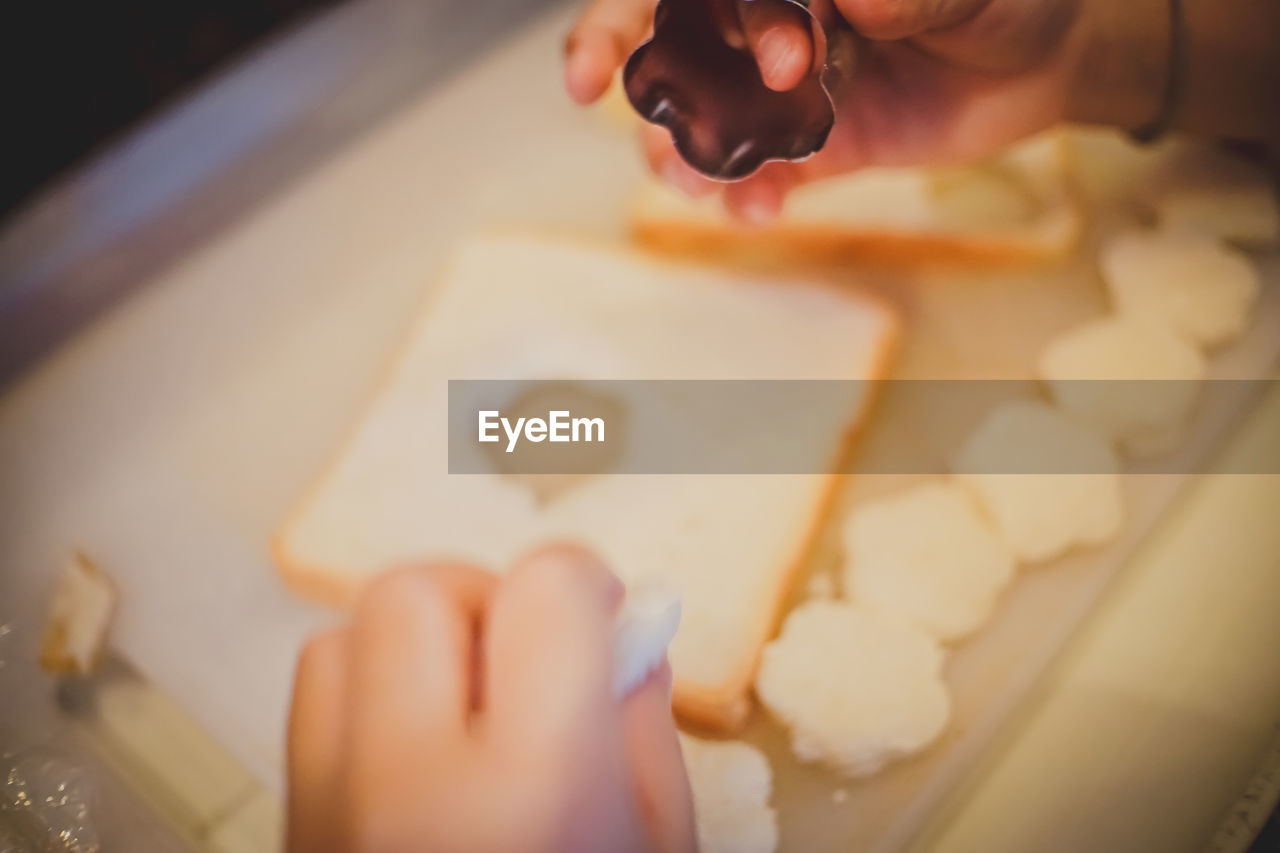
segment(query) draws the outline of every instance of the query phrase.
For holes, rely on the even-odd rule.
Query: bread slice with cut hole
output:
[[[448,474],[448,381],[452,379],[871,379],[883,376],[899,330],[895,314],[881,303],[856,291],[790,278],[748,277],[625,251],[519,236],[473,239],[457,252],[433,308],[420,323],[354,434],[282,526],[274,542],[275,557],[288,583],[304,595],[349,606],[370,576],[391,565],[439,559],[466,560],[501,572],[522,553],[549,540],[575,541],[594,549],[628,585],[655,583],[680,595],[684,617],[670,649],[676,711],[689,720],[725,732],[745,719],[759,652],[773,630],[780,607],[833,494],[837,471],[871,405],[867,384],[850,382],[842,415],[821,424],[823,470],[803,475],[595,474],[549,501],[541,501],[524,482],[497,474]]]
[[[731,219],[717,196],[692,200],[654,180],[645,184],[638,194],[631,215],[631,230],[642,243],[661,250],[698,256],[717,255],[803,262],[855,260],[894,265],[936,264],[1011,265],[1042,261],[1066,255],[1075,245],[1083,228],[1081,214],[1068,189],[1066,144],[1059,134],[1050,132],[1014,146],[996,158],[976,164],[933,168],[870,168],[800,186],[790,193],[781,216],[770,225],[754,226]]]

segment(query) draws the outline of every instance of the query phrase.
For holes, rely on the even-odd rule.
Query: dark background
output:
[[[341,0],[4,0],[0,5],[0,131],[4,153],[0,174],[0,220],[40,187],[87,156],[267,36]]]

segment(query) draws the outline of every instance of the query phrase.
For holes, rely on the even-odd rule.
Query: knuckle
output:
[[[429,570],[413,567],[392,569],[382,573],[371,581],[360,602],[357,617],[364,616],[380,617],[390,613],[398,613],[425,599],[440,596],[438,581]]]
[[[858,0],[854,5],[856,12],[855,25],[866,35],[894,38],[911,34],[919,18],[919,4],[914,0]]]
[[[520,561],[513,570],[513,574],[536,584],[558,589],[571,588],[605,589],[619,583],[593,553],[579,545],[558,543],[541,547]]]
[[[346,849],[358,853],[403,849],[404,840],[397,828],[398,821],[383,798],[366,796],[367,787],[355,790],[348,798],[343,821],[343,833]]]
[[[298,669],[300,673],[313,671],[328,664],[339,651],[344,635],[340,629],[333,629],[313,636],[306,641],[299,655]]]

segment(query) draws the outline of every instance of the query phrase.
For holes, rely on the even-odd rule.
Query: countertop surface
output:
[[[1205,475],[1176,505],[1097,608],[974,778],[936,818],[917,848],[940,851],[1191,851],[1205,849],[1280,736],[1280,475]],[[1236,455],[1280,446],[1280,392],[1271,393],[1225,452]],[[1249,819],[1253,827],[1265,820],[1266,808]]]

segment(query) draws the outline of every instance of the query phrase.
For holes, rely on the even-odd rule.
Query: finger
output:
[[[565,88],[574,100],[585,105],[599,98],[608,88],[614,75],[651,27],[656,0],[594,0],[577,22],[565,41]]]
[[[348,632],[341,630],[320,635],[308,642],[300,655],[295,675],[287,738],[287,767],[286,850],[301,853],[321,853],[337,849],[340,827],[337,817],[339,813],[342,741],[346,718]]]
[[[796,182],[796,174],[792,164],[777,163],[768,165],[747,179],[726,186],[724,198],[725,206],[730,215],[748,224],[760,226],[772,224],[782,212],[787,194]]]
[[[668,185],[692,198],[704,197],[717,190],[718,184],[700,174],[683,160],[676,149],[668,131],[664,128],[646,124],[641,133],[642,148],[647,162],[652,172]]]
[[[594,556],[579,548],[558,546],[541,549],[515,565],[493,598],[487,632],[487,722],[494,737],[515,750],[546,748],[557,753],[569,743],[606,742],[615,735],[616,717],[612,686],[614,616],[623,594],[622,584]]]
[[[461,565],[437,565],[393,570],[375,580],[359,602],[352,625],[351,686],[353,701],[351,723],[353,759],[370,766],[373,773],[403,762],[406,752],[434,739],[453,737],[460,740],[466,730],[472,702],[473,660],[478,653],[475,638],[496,579],[487,572]]]
[[[776,161],[767,163],[757,172],[744,180],[725,185],[724,201],[727,212],[733,217],[747,224],[766,225],[773,223],[783,213],[788,197],[799,187],[812,182],[850,173],[868,165],[865,147],[857,132],[844,128],[838,123],[821,152],[803,160],[790,162]]]
[[[573,100],[583,106],[593,103],[607,91],[622,60],[613,40],[597,33],[588,35],[574,42],[567,48],[564,69],[564,81],[565,89]]]
[[[785,91],[795,87],[815,65],[813,34],[807,15],[796,15],[794,10],[782,4],[754,2],[741,5],[742,24],[746,39],[757,62],[763,82],[771,89]]]
[[[696,835],[691,793],[671,708],[672,675],[670,665],[665,662],[653,671],[643,684],[629,695],[623,706],[623,735],[637,811],[649,834],[651,849],[675,853],[696,851]]]
[[[858,33],[871,39],[882,40],[902,39],[957,25],[980,11],[991,0],[833,0],[839,11]]]

